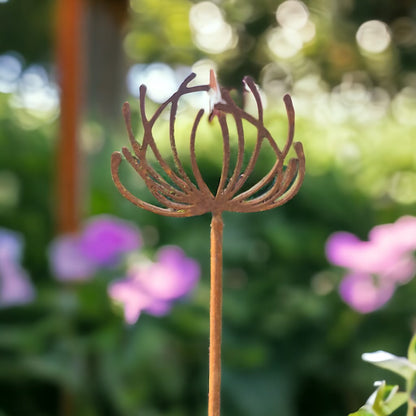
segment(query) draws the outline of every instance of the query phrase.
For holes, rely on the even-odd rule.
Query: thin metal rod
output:
[[[210,312],[210,336],[209,359],[209,383],[208,406],[208,416],[220,416],[220,400],[221,378],[221,347],[222,325],[222,259],[223,221],[220,213],[213,213],[211,224],[211,252],[210,254],[211,266]]]

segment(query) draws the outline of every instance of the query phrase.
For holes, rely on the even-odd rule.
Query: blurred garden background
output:
[[[345,271],[330,264],[325,255],[325,243],[332,233],[347,230],[365,241],[372,227],[416,214],[416,3],[412,0],[211,0],[0,0],[0,416],[201,416],[207,413],[209,297],[209,215],[180,219],[158,216],[137,208],[121,197],[111,181],[110,154],[128,144],[121,111],[123,101],[131,102],[133,127],[140,141],[139,85],[148,86],[148,114],[172,94],[192,71],[201,83],[208,83],[210,68],[216,69],[221,85],[236,89],[235,98],[241,101],[242,77],[250,75],[258,82],[265,109],[265,124],[276,138],[283,140],[288,130],[282,95],[291,93],[296,113],[295,141],[303,141],[306,158],[306,178],[298,195],[284,206],[264,213],[224,215],[224,268],[222,416],[343,416],[358,409],[372,392],[375,379],[401,383],[399,378],[360,360],[362,353],[381,349],[403,356],[416,325],[416,281],[399,286],[389,301],[370,313],[361,313],[342,300],[338,288]],[[180,267],[174,279],[189,276],[189,284],[162,305],[153,304],[128,316],[111,288],[134,270],[163,270],[169,249]],[[222,161],[216,127],[201,121],[205,141],[198,156],[202,174],[213,187],[218,182]],[[177,146],[185,149],[189,140],[189,123],[180,123],[205,97],[185,104],[177,119]],[[138,177],[125,168],[125,179],[139,196],[146,191]],[[106,231],[122,240],[116,248],[105,245]],[[167,123],[157,124],[162,142]],[[104,231],[93,233],[91,227],[104,224]]]

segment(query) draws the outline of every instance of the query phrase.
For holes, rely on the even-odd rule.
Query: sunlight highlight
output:
[[[295,0],[288,0],[279,5],[276,11],[276,20],[282,27],[291,29],[298,30],[304,27],[308,21],[309,16],[309,12],[307,8],[303,2]]]
[[[22,65],[18,58],[11,54],[4,54],[0,56],[0,93],[10,93],[15,91],[17,87],[18,80],[20,76],[22,69]]]
[[[181,73],[184,72],[189,73],[191,69],[187,67],[183,72],[181,67],[176,71],[168,65],[164,63],[157,62],[148,65],[140,64],[133,65],[128,72],[127,77],[127,85],[130,93],[138,98],[140,85],[145,84],[147,87],[147,96],[153,101],[157,103],[161,103],[171,96],[176,90],[178,86]]]
[[[266,42],[271,52],[278,58],[289,59],[297,55],[307,43],[312,42],[316,35],[316,29],[315,25],[309,18],[309,11],[307,7],[302,1],[294,0],[288,0],[279,5],[276,11],[276,20],[279,26],[270,30],[266,36]]]
[[[209,1],[203,1],[192,6],[189,15],[189,21],[194,37],[194,41],[199,48],[206,52],[216,54],[221,53],[236,46],[237,42],[237,37],[232,28],[224,19],[221,10],[213,3]]]
[[[53,117],[59,109],[59,98],[57,86],[51,82],[45,69],[39,65],[31,65],[24,71],[19,80],[18,90],[12,98],[11,103],[14,108],[23,108],[40,117]]]
[[[390,197],[395,201],[401,204],[412,204],[416,202],[416,173],[411,171],[400,171],[402,172],[397,172],[393,175],[390,188],[388,192]]]
[[[362,24],[359,28],[356,34],[356,39],[358,44],[364,51],[375,54],[384,52],[389,46],[391,42],[391,35],[389,27],[383,22],[378,20],[371,20]]]

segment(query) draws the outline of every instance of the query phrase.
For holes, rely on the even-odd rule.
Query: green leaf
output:
[[[398,374],[407,380],[411,379],[415,375],[416,371],[416,365],[411,362],[405,357],[398,357],[394,355],[384,351],[378,351],[370,353],[365,353],[362,355],[362,359],[375,365],[379,367],[387,369]]]
[[[371,395],[364,406],[363,406],[356,412],[349,416],[388,416],[390,415],[401,406],[407,402],[408,398],[408,394],[404,392],[398,392],[398,385],[386,385],[385,381],[377,382],[377,388]]]
[[[389,415],[406,403],[407,403],[408,399],[408,394],[404,392],[396,392],[390,399],[383,404],[383,411],[388,415]]]
[[[374,383],[379,386],[376,391],[371,395],[366,404],[366,405],[371,406],[372,409],[377,416],[386,416],[390,414],[385,407],[385,402],[388,402],[392,397],[398,390],[398,386],[394,386],[386,385],[385,381]]]
[[[349,414],[349,416],[376,416],[375,413],[370,410],[362,408],[359,409],[359,410],[353,413]]]
[[[416,364],[416,333],[412,338],[408,348],[408,357],[409,361],[413,364]]]
[[[416,374],[414,377],[408,380],[407,385],[407,390],[408,394],[413,401],[416,402]]]

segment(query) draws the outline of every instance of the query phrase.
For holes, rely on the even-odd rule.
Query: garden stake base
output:
[[[213,214],[211,225],[211,237],[210,262],[211,266],[210,309],[210,336],[209,359],[209,383],[208,406],[208,416],[220,416],[220,396],[221,374],[221,345],[222,323],[222,253],[223,223],[221,214]]]
[[[288,133],[286,143],[281,150],[263,123],[263,109],[258,89],[251,77],[245,77],[243,83],[254,98],[257,106],[257,118],[235,104],[227,90],[218,86],[215,74],[211,71],[209,85],[187,86],[195,77],[195,73],[188,76],[173,95],[159,107],[151,118],[147,117],[145,109],[146,88],[143,84],[140,88],[140,114],[144,131],[141,145],[136,139],[132,130],[129,103],[124,103],[123,110],[128,135],[133,154],[126,148],[112,154],[111,171],[114,183],[123,196],[137,206],[157,214],[173,217],[189,217],[212,212],[211,233],[211,264],[209,375],[208,416],[220,416],[221,354],[222,303],[222,244],[223,228],[222,213],[226,211],[243,212],[253,212],[269,210],[284,204],[296,195],[303,181],[305,173],[305,161],[302,144],[294,141],[294,110],[290,96],[285,94],[284,99],[288,120]],[[175,125],[179,99],[184,95],[201,91],[209,92],[215,99],[211,100],[212,110],[209,116],[209,121],[217,120],[220,126],[223,142],[223,158],[222,169],[217,190],[214,194],[205,182],[198,166],[195,149],[196,133],[205,110],[200,110],[196,115],[190,134],[190,163],[194,181],[187,173],[178,155],[175,138]],[[146,202],[131,194],[120,181],[118,170],[123,156],[140,176],[159,205]],[[169,139],[175,167],[173,169],[162,156],[155,142],[152,131],[155,123],[163,112],[170,104]],[[269,171],[255,184],[243,190],[245,184],[255,168],[263,142],[268,144],[276,159]],[[244,167],[245,140],[243,122],[251,124],[257,131],[256,143],[246,166]],[[229,121],[234,121],[237,134],[237,158],[231,174]],[[163,171],[162,175],[150,164],[147,158],[149,150]],[[297,157],[289,160],[285,167],[284,163],[289,151],[293,147]]]

